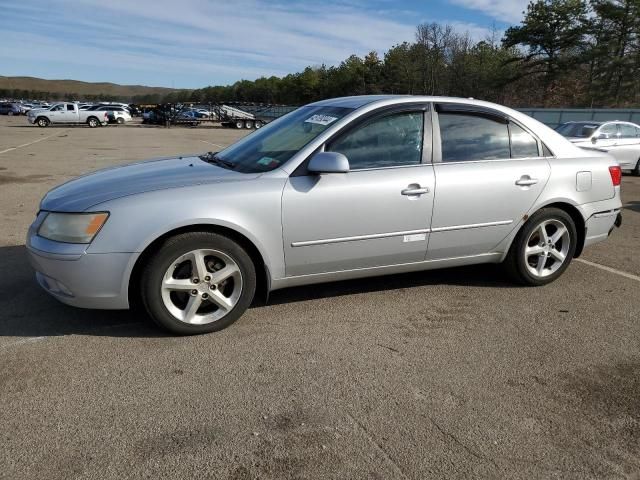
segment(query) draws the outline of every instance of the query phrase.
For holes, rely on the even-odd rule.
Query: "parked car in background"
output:
[[[40,127],[46,127],[51,124],[80,124],[85,123],[92,128],[108,124],[108,117],[107,112],[101,111],[100,112],[79,110],[78,105],[74,103],[59,103],[46,110],[31,110],[27,116],[29,123],[38,125]]]
[[[94,111],[107,112],[108,116],[109,122],[114,123],[123,124],[127,122],[133,120],[128,110],[124,107],[120,105],[102,105],[94,105],[87,110]]]
[[[6,103],[0,103],[0,115],[10,115],[8,116],[19,115],[23,113],[23,112],[21,108],[18,104],[9,102],[4,102]]]
[[[33,110],[33,105],[29,103],[21,103],[20,106],[23,113],[24,114],[26,115],[32,108]]]
[[[469,99],[401,96],[362,96],[327,100],[300,107],[218,153],[156,160],[107,169],[72,180],[46,193],[27,237],[27,246],[39,285],[63,303],[88,308],[123,309],[140,300],[157,324],[177,334],[195,334],[223,329],[242,315],[257,294],[290,286],[463,265],[502,262],[515,281],[532,286],[548,284],[558,278],[583,248],[606,239],[621,220],[620,168],[612,157],[579,148],[532,117],[499,105]]]
[[[567,122],[556,128],[559,133],[566,137],[573,143],[582,148],[596,150],[608,153],[616,159],[623,170],[630,171],[636,176],[640,176],[640,126],[630,122],[617,121],[603,122],[582,122]]]

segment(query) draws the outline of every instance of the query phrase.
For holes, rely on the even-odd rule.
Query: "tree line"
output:
[[[363,57],[352,55],[336,66],[309,66],[300,72],[281,77],[260,78],[254,81],[243,80],[228,86],[212,86],[182,94],[186,101],[251,101],[268,103],[301,104],[320,99],[339,96],[383,93],[443,95],[478,98],[519,107],[637,107],[640,101],[640,0],[534,0],[528,5],[521,23],[506,30],[501,39],[496,31],[481,41],[473,41],[468,34],[456,31],[452,26],[435,23],[420,24],[416,29],[415,41],[395,45],[382,55],[373,50]]]
[[[502,36],[496,31],[480,41],[473,40],[468,33],[456,31],[452,26],[435,23],[417,25],[414,41],[397,44],[382,54],[372,51],[362,57],[353,54],[336,66],[308,66],[303,71],[280,77],[262,77],[254,81],[242,80],[226,86],[211,86],[194,90],[178,90],[165,95],[142,95],[127,99],[136,103],[185,102],[217,102],[240,101],[296,105],[330,97],[367,94],[418,94],[472,97],[518,107],[637,107],[640,99],[640,0],[535,0],[530,2],[519,25],[508,28]],[[31,98],[68,99],[74,94],[60,94],[56,96]]]

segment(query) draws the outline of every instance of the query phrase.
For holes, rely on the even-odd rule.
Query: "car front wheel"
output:
[[[561,209],[553,208],[545,208],[532,215],[519,232],[513,243],[505,261],[506,267],[512,278],[522,284],[534,286],[545,285],[555,280],[566,270],[572,259],[576,249],[577,235],[575,224],[570,215]]]
[[[255,267],[250,257],[242,247],[227,237],[210,232],[190,232],[173,237],[166,241],[144,268],[141,281],[142,299],[149,314],[158,325],[174,333],[184,335],[207,333],[223,329],[235,322],[246,310],[252,302],[256,287],[256,276]]]

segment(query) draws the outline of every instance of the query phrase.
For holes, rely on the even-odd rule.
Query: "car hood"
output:
[[[41,203],[40,209],[49,211],[78,212],[84,211],[98,204],[118,198],[151,191],[205,184],[234,181],[244,181],[256,178],[261,174],[243,174],[207,163],[196,156],[159,159],[105,169],[76,178],[53,189],[46,194]]]

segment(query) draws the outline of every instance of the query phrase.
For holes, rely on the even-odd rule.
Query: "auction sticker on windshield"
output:
[[[328,125],[338,119],[335,117],[324,115],[316,114],[305,120],[305,123],[311,123],[315,124],[324,125],[324,126]]]

